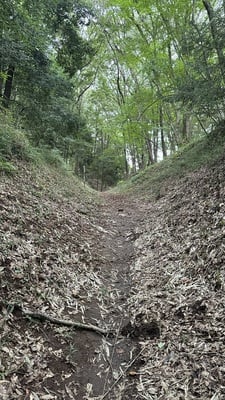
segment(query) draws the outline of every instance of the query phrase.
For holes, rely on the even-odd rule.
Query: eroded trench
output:
[[[37,192],[37,183],[17,177],[11,187],[8,181],[2,182],[1,201],[1,286],[0,290],[1,332],[1,365],[0,400],[85,400],[162,398],[181,399],[187,398],[222,399],[224,394],[224,168],[223,162],[213,170],[204,170],[186,177],[161,196],[157,202],[141,201],[118,194],[102,193],[102,204],[91,201],[84,204],[73,198],[51,197]],[[92,332],[56,325],[48,321],[28,319],[11,304],[56,318],[92,324],[113,333],[105,336]],[[144,350],[140,355],[139,345]]]
[[[140,320],[137,327],[132,320],[129,309],[129,298],[139,290],[138,283],[131,280],[135,257],[135,242],[145,220],[146,205],[126,196],[106,192],[102,194],[101,205],[92,207],[89,211],[77,209],[74,219],[73,214],[76,204],[67,202],[52,206],[51,202],[46,202],[47,218],[38,219],[38,225],[28,225],[31,210],[33,222],[33,198],[22,198],[24,205],[24,211],[22,236],[16,236],[18,242],[27,246],[27,242],[33,244],[18,254],[16,245],[9,249],[7,258],[3,259],[5,266],[1,292],[1,313],[2,319],[1,334],[4,352],[2,360],[4,367],[4,378],[0,388],[4,394],[1,400],[10,400],[14,398],[20,400],[70,400],[139,399],[136,389],[139,368],[144,362],[139,343],[141,338],[158,336],[154,326],[143,325]],[[108,334],[103,335],[83,329],[73,329],[44,319],[27,318],[23,312],[23,308],[62,320],[69,320],[94,325],[107,330]],[[10,235],[18,235],[18,227],[12,223]],[[23,267],[18,276],[18,264],[20,260]],[[21,214],[20,202],[17,213]],[[36,227],[41,230],[39,235]],[[32,262],[31,270],[28,263]],[[33,230],[36,236],[32,238]]]

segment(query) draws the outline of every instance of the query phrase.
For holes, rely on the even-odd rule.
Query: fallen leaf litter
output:
[[[1,370],[0,391],[2,400],[21,399],[39,400],[92,398],[169,400],[222,400],[225,396],[224,337],[225,221],[225,170],[222,162],[211,169],[205,168],[163,188],[161,198],[153,202],[146,199],[140,207],[140,200],[126,199],[117,211],[124,214],[116,218],[109,218],[111,202],[118,204],[119,196],[108,195],[107,215],[98,211],[91,198],[85,207],[85,213],[81,212],[80,199],[66,198],[58,194],[52,197],[37,184],[27,170],[23,178],[16,177],[12,186],[6,178],[1,180],[1,263],[0,270],[2,299],[59,318],[79,319],[118,332],[115,341],[102,337],[102,346],[96,346],[95,353],[88,356],[88,342],[86,351],[87,357],[102,385],[103,393],[95,396],[95,385],[87,380],[86,393],[79,397],[80,383],[73,378],[84,373],[83,366],[74,364],[73,356],[76,352],[71,343],[71,333],[64,327],[34,326],[32,322],[25,322],[2,303],[0,327],[1,331]],[[127,271],[123,274],[125,297],[121,292],[121,264],[125,259],[117,257],[118,248],[124,249],[132,241],[135,247],[133,258],[128,260]],[[131,204],[135,205],[137,225],[135,231],[126,221],[126,229],[114,248],[120,218],[126,220]],[[137,346],[141,353],[137,365],[131,363],[137,355]],[[127,351],[124,343],[129,340],[129,358],[122,358]],[[122,361],[120,365],[112,360],[112,355]],[[55,341],[51,346],[47,336],[52,340],[52,333]],[[65,348],[69,344],[70,351],[65,354]],[[93,311],[97,300],[98,310]],[[119,335],[120,327],[124,336]]]

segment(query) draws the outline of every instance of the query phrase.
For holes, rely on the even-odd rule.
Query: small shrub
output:
[[[3,174],[10,175],[14,174],[17,170],[17,169],[14,165],[9,162],[2,160],[0,160],[0,172],[1,176]]]
[[[0,126],[0,154],[2,158],[7,159],[16,158],[20,160],[29,160],[32,158],[31,153],[31,149],[29,141],[24,132],[15,128],[9,124],[5,123],[7,124]]]
[[[66,165],[58,149],[51,149],[47,147],[43,147],[38,151],[40,151],[39,156],[40,154],[41,159],[48,164],[54,167],[62,169],[66,169]]]

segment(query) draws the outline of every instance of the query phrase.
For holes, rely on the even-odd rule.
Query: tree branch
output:
[[[93,331],[100,334],[105,335],[109,334],[109,332],[97,326],[90,324],[86,324],[75,321],[60,319],[51,316],[44,313],[42,313],[34,311],[34,312],[23,308],[23,307],[17,304],[8,304],[12,309],[13,310],[19,310],[25,317],[30,318],[36,319],[43,322],[44,321],[48,321],[54,324],[66,326],[77,329]]]

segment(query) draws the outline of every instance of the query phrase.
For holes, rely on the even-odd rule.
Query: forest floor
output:
[[[1,315],[0,400],[9,400],[96,399],[126,400],[130,399],[167,400],[221,400],[225,398],[224,335],[225,303],[225,164],[222,160],[213,166],[200,169],[174,181],[167,179],[157,192],[157,199],[145,192],[144,197],[108,192],[101,194],[100,201],[95,201],[94,195],[84,197],[85,191],[78,196],[66,195],[50,186],[47,191],[41,178],[25,168],[12,178],[1,177],[0,184],[0,276],[1,280],[0,297]],[[67,320],[93,325],[104,330],[105,334],[85,329],[75,329],[62,324]],[[58,320],[58,324],[48,321],[49,316]]]

